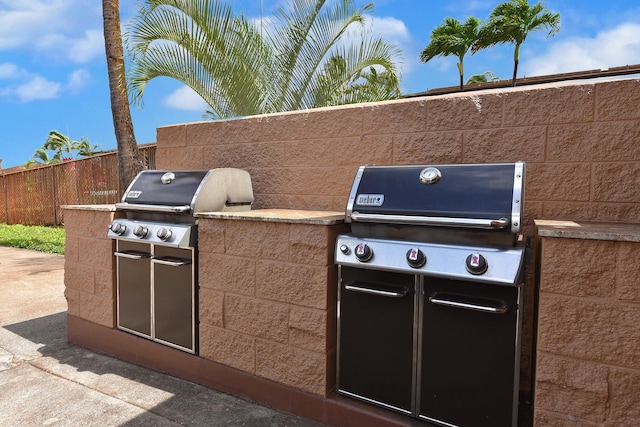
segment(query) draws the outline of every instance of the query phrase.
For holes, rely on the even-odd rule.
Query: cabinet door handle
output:
[[[186,259],[170,258],[153,258],[152,261],[153,263],[158,264],[177,267],[178,266],[182,266],[191,264],[191,260]]]
[[[449,307],[464,309],[483,312],[493,314],[503,314],[507,312],[508,308],[504,306],[500,306],[496,307],[492,306],[487,306],[474,304],[448,300],[435,297],[428,297],[429,301],[434,304]]]
[[[351,291],[369,294],[380,296],[395,298],[400,298],[406,296],[406,291],[402,292],[387,291],[356,286],[352,285],[345,285],[345,289]]]
[[[152,257],[150,256],[152,255],[148,253],[138,252],[121,252],[117,251],[119,252],[114,252],[114,256],[118,257],[137,260],[143,259]]]

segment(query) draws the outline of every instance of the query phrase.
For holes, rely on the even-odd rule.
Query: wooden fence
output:
[[[121,187],[119,177],[119,163],[116,151],[48,166],[33,167],[23,170],[0,175],[0,221],[9,224],[40,225],[60,225],[64,224],[62,205],[78,205],[109,204],[119,202],[124,191]],[[140,153],[148,169],[155,169],[156,144],[147,144],[139,147]]]

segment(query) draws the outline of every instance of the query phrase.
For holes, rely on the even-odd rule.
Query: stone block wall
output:
[[[324,396],[335,387],[336,307],[337,270],[333,262],[333,250],[336,234],[346,231],[343,224],[325,225],[264,221],[199,218],[199,268],[200,357],[227,365],[270,380],[312,393]]]
[[[552,229],[544,224],[541,233],[539,308],[534,419],[536,426],[555,427],[574,426],[636,426],[640,418],[640,312],[640,288],[638,280],[640,276],[640,226],[635,226],[636,241],[613,240],[589,235],[589,226],[582,224],[582,236],[563,237],[561,232],[555,235]],[[616,225],[608,225],[608,230],[614,229]]]
[[[533,218],[554,218],[630,222],[640,222],[640,188],[634,178],[640,175],[640,79],[626,79],[594,82],[573,82],[462,93],[250,117],[232,120],[189,123],[158,128],[156,162],[159,169],[192,169],[222,167],[246,168],[251,174],[256,198],[255,209],[272,208],[344,210],[350,186],[358,166],[366,164],[398,164],[480,163],[526,161],[527,167],[525,214],[525,234],[533,236]]]
[[[628,222],[640,222],[640,112],[640,79],[622,79],[593,82],[572,82],[461,93],[249,117],[240,119],[179,124],[158,128],[156,161],[158,169],[206,169],[218,167],[234,167],[247,169],[252,177],[255,196],[254,208],[315,209],[344,211],[349,191],[358,166],[366,164],[386,165],[515,162],[526,161],[526,179],[523,230],[525,237],[534,236],[534,218],[549,218]],[[535,284],[534,265],[527,265],[521,387],[529,391],[534,322],[533,311]]]
[[[65,244],[65,295],[68,305],[68,314],[101,325],[112,328],[116,327],[116,263],[113,255],[115,248],[114,241],[106,237],[108,227],[116,214],[111,209],[95,210],[84,210],[79,207],[64,207],[66,239]]]

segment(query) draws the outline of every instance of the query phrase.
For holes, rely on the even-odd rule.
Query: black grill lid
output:
[[[146,170],[138,174],[125,193],[122,202],[137,204],[160,205],[171,205],[175,206],[184,205],[191,205],[192,201],[208,170],[190,170],[174,171]]]
[[[520,232],[523,198],[524,162],[504,164],[423,165],[403,166],[360,166],[353,184],[346,211],[346,221],[409,224],[507,230],[513,233]]]
[[[209,211],[238,210],[249,209],[254,199],[251,181],[249,173],[245,170],[230,168],[218,168],[209,170],[182,170],[176,171],[154,170],[147,170],[140,172],[126,190],[121,203],[116,203],[116,208],[127,210],[174,213],[197,213]]]

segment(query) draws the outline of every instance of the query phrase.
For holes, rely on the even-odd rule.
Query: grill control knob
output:
[[[343,254],[347,255],[351,252],[350,251],[349,247],[345,244],[344,244],[340,246],[339,249]]]
[[[166,242],[171,239],[172,235],[172,233],[170,229],[166,228],[161,228],[157,231],[156,235],[160,240]]]
[[[362,262],[367,262],[371,260],[373,256],[373,252],[370,247],[366,244],[364,243],[359,243],[355,248],[355,255],[358,260]]]
[[[139,238],[143,238],[147,235],[148,231],[148,228],[144,226],[140,225],[137,225],[133,230],[133,234]]]
[[[484,256],[483,256],[478,253],[473,253],[468,256],[466,260],[466,267],[468,272],[475,275],[480,275],[485,273],[488,268],[488,264]]]
[[[117,223],[112,223],[109,227],[110,230],[114,233],[119,236],[123,235],[126,231],[127,227],[124,224],[116,222]]]
[[[406,253],[406,258],[408,265],[414,268],[420,268],[424,266],[427,262],[427,258],[425,254],[418,248],[412,248]]]

